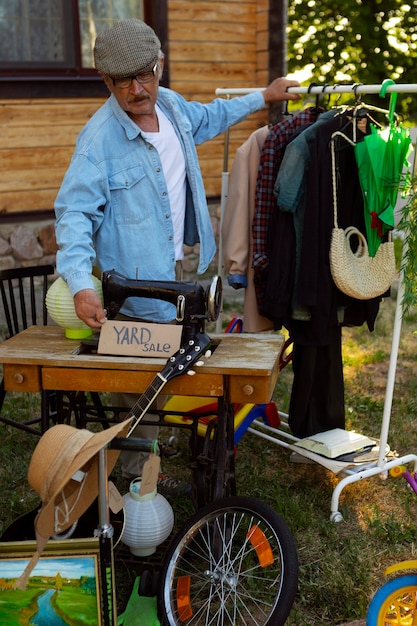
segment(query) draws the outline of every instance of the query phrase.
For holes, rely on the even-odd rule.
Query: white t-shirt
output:
[[[158,106],[156,106],[156,111],[159,123],[159,132],[142,132],[143,136],[157,149],[160,157],[165,178],[167,185],[174,231],[174,243],[176,260],[182,260],[184,257],[183,245],[186,193],[186,177],[185,160],[181,145],[172,124]]]

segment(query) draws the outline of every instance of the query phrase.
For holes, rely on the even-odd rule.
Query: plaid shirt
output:
[[[258,308],[262,307],[269,265],[268,250],[268,234],[271,218],[277,207],[277,203],[273,191],[277,176],[284,154],[286,146],[299,129],[316,121],[322,110],[315,107],[309,107],[282,121],[272,126],[265,140],[261,153],[255,196],[255,210],[252,223],[253,245],[253,253],[252,266],[254,270],[254,279]]]

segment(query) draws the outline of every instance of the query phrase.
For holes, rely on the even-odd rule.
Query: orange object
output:
[[[181,622],[183,622],[190,618],[193,614],[191,606],[190,593],[190,576],[182,576],[178,578],[176,592],[176,596],[178,615]]]
[[[255,549],[259,560],[260,565],[264,568],[273,564],[274,562],[274,558],[272,550],[270,544],[262,530],[256,525],[250,528],[247,534],[248,538]]]

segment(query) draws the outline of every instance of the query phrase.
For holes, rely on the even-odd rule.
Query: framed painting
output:
[[[0,624],[11,626],[21,626],[29,624],[36,626],[47,624],[62,626],[76,624],[80,626],[101,626],[99,563],[99,539],[89,539],[50,540],[30,576],[26,590],[22,591],[14,588],[15,581],[20,576],[36,549],[36,543],[32,541],[14,542],[0,542]]]

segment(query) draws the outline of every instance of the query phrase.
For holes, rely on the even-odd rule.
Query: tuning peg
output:
[[[204,361],[200,360],[201,361],[198,361],[194,364],[199,367],[200,367],[204,365]]]
[[[204,357],[208,359],[209,358],[212,356],[212,352],[211,350],[207,350],[204,355]]]
[[[188,370],[187,373],[189,376],[193,376],[197,373],[193,370]]]

